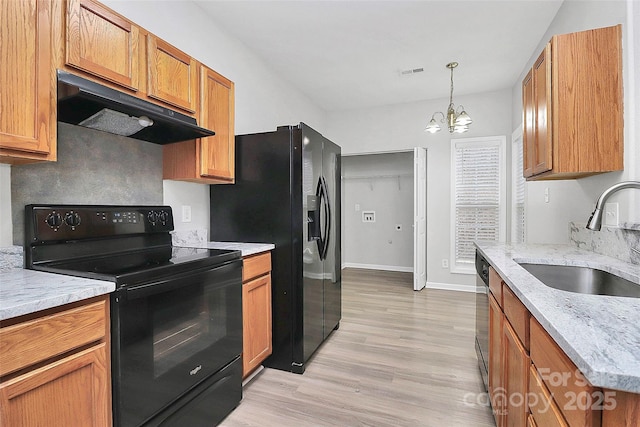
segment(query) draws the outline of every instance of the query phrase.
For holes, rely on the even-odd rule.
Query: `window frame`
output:
[[[504,242],[506,237],[506,231],[507,227],[506,220],[507,216],[506,189],[506,163],[505,159],[506,141],[506,136],[501,135],[497,136],[464,138],[451,139],[451,181],[450,204],[450,248],[449,261],[451,273],[475,275],[475,260],[460,260],[456,259],[456,248],[455,244],[457,231],[456,216],[456,177],[457,173],[456,162],[456,151],[458,148],[473,147],[481,148],[494,147],[498,148],[498,185],[499,189],[498,202],[498,242]]]
[[[522,125],[512,133],[511,156],[512,179],[511,184],[512,188],[510,205],[511,211],[511,216],[510,243],[526,243],[527,235],[526,222],[527,224],[527,211],[526,207],[527,191],[526,180],[523,174],[524,151],[523,142],[523,132]],[[517,215],[518,203],[518,185],[519,181],[522,185],[522,208],[523,212],[522,223],[522,240],[516,239],[516,236],[519,234],[517,228],[518,219]],[[519,159],[518,157],[519,152],[521,154]]]

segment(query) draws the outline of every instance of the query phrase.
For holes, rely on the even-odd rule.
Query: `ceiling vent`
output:
[[[406,75],[410,75],[418,73],[424,72],[424,68],[420,67],[422,68],[418,68],[403,70],[399,73],[404,76]]]

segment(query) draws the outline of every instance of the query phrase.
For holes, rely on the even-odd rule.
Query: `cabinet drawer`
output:
[[[530,348],[530,334],[529,319],[530,315],[527,309],[506,285],[503,288],[503,310],[506,316],[524,347],[528,352]]]
[[[489,288],[491,292],[495,298],[499,306],[502,307],[503,303],[502,280],[500,276],[493,267],[489,267]]]
[[[591,427],[600,425],[601,411],[592,409],[592,405],[596,403],[599,395],[596,389],[588,383],[575,365],[536,320],[532,317],[530,323],[531,331],[531,347],[530,351],[531,359],[540,375],[542,381],[554,398],[569,426],[574,427]]]
[[[106,315],[107,308],[105,299],[78,307],[70,308],[31,320],[5,327],[0,329],[0,376],[13,372],[64,353],[87,344],[101,340],[105,335],[107,330]]]
[[[271,269],[271,252],[266,252],[264,253],[250,256],[243,258],[243,276],[242,280],[244,282],[258,276],[268,273]]]
[[[528,402],[531,413],[530,417],[535,421],[534,427],[536,425],[547,427],[566,427],[568,426],[563,417],[563,416],[544,385],[534,365],[531,364],[529,378],[529,393]]]

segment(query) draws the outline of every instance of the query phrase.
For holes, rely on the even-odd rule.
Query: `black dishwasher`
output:
[[[489,302],[488,298],[489,292],[489,262],[476,250],[475,265],[476,263],[476,331],[475,344],[479,367],[483,381],[486,390],[488,390],[488,367],[489,345]]]

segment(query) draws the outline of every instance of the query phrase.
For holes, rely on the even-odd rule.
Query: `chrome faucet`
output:
[[[607,199],[613,194],[620,190],[627,188],[633,188],[640,189],[640,181],[624,181],[613,185],[604,191],[598,199],[595,208],[588,221],[586,228],[592,230],[598,231],[601,230],[602,216],[603,216],[602,209]]]

